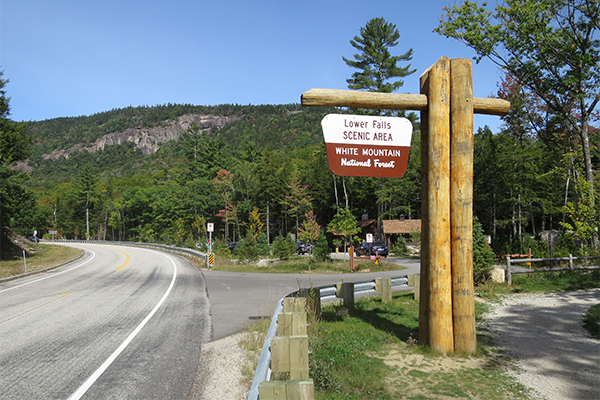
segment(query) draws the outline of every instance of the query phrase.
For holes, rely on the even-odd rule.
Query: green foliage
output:
[[[224,238],[221,238],[213,242],[212,249],[213,253],[218,256],[224,257],[231,258],[231,252],[228,247],[227,242]]]
[[[269,256],[270,254],[270,247],[267,238],[266,234],[263,232],[261,232],[258,237],[257,244],[258,254],[261,256]]]
[[[576,188],[580,202],[569,202],[562,209],[568,216],[573,223],[561,222],[561,225],[567,229],[575,232],[575,238],[580,241],[585,242],[589,241],[593,236],[594,229],[598,226],[599,216],[592,206],[593,202],[590,197],[591,195],[588,182],[581,176],[576,183]]]
[[[248,231],[248,234],[239,242],[234,251],[235,255],[240,259],[246,262],[251,262],[257,260],[260,253],[260,250],[256,239],[252,233]]]
[[[569,158],[560,168],[569,176],[576,176],[582,172],[588,184],[589,196],[585,199],[580,199],[578,207],[568,207],[567,211],[574,215],[580,210],[587,215],[586,207],[594,212],[597,194],[594,184],[594,170],[590,143],[594,142],[592,131],[598,132],[591,125],[595,119],[596,108],[599,102],[600,78],[600,43],[597,39],[600,32],[600,3],[596,0],[508,0],[497,5],[493,11],[486,9],[487,2],[480,7],[477,3],[466,1],[461,5],[443,9],[446,13],[436,31],[444,36],[457,39],[476,51],[478,61],[485,57],[502,67],[516,83],[510,93],[515,106],[507,121],[510,129],[526,127],[525,133],[538,134],[541,143],[553,150],[560,146],[561,152],[555,159]],[[574,220],[575,228],[584,237],[591,236],[585,221],[590,217],[578,215]],[[523,112],[527,104],[541,103],[534,112]],[[513,164],[519,173],[526,172],[531,169]],[[532,200],[522,196],[515,201],[531,204]],[[596,245],[599,234],[592,232]],[[552,178],[549,174],[544,177],[552,182]],[[527,167],[535,167],[539,163],[532,163]],[[520,175],[518,182],[524,182]]]
[[[491,268],[495,259],[495,256],[488,243],[483,231],[483,227],[475,216],[473,223],[473,270],[475,283],[483,281],[485,272]]]
[[[290,256],[296,252],[296,246],[292,237],[289,233],[285,238],[280,235],[277,236],[273,242],[272,247],[272,252],[274,256],[281,260],[287,260]]]
[[[335,235],[343,237],[345,246],[349,242],[351,242],[353,236],[360,232],[360,228],[358,228],[356,224],[357,222],[356,217],[353,215],[348,207],[343,207],[345,208],[340,208],[339,212],[337,213],[327,227],[327,231]]]
[[[323,232],[320,232],[317,240],[314,245],[313,256],[316,261],[324,262],[330,260],[329,253],[329,248],[327,240]]]
[[[299,231],[298,236],[299,240],[309,243],[313,244],[317,241],[319,237],[321,232],[320,225],[316,221],[316,217],[312,210],[305,214],[306,220],[302,224]]]
[[[390,81],[390,80],[405,77],[415,72],[415,70],[410,70],[410,64],[404,68],[396,65],[400,62],[411,61],[413,52],[412,48],[400,56],[392,56],[389,49],[397,45],[400,34],[395,25],[387,22],[384,18],[372,18],[364,27],[360,28],[360,36],[356,36],[350,41],[351,45],[359,51],[352,60],[342,57],[346,64],[351,67],[360,70],[353,73],[351,78],[347,80],[349,89],[360,89],[370,91],[390,93],[400,88],[403,84],[403,80]]]
[[[393,247],[393,251],[396,256],[400,256],[401,257],[406,256],[409,254],[409,250],[407,245],[406,242],[402,236],[399,236],[398,240],[396,242]]]
[[[27,187],[29,177],[10,168],[16,163],[27,157],[28,153],[27,147],[31,140],[25,133],[27,125],[23,123],[14,123],[8,119],[10,112],[9,99],[6,95],[5,85],[9,82],[2,78],[4,72],[0,71],[0,258],[2,259],[2,254],[9,252],[9,243],[4,234],[3,226],[22,228],[26,228],[30,235],[35,228],[32,224],[35,214],[34,198],[31,192]]]

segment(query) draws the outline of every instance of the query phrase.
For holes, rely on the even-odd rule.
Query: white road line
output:
[[[79,388],[75,393],[69,397],[69,400],[79,400],[95,382],[130,343],[161,306],[169,295],[175,283],[177,275],[177,268],[173,259],[166,254],[158,253],[168,258],[173,263],[173,277],[169,287],[161,299],[150,313],[146,317],[127,338],[112,354]]]
[[[62,274],[71,271],[80,267],[93,260],[96,254],[91,250],[87,250],[92,253],[92,257],[84,262],[76,266],[66,270],[56,273],[52,273],[54,274],[35,280],[31,281],[15,286],[0,290],[0,293],[15,289],[21,287],[48,279]]]

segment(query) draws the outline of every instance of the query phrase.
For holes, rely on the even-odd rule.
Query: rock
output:
[[[501,283],[505,282],[505,271],[503,268],[495,267],[488,271],[487,276],[490,281],[497,283]]]

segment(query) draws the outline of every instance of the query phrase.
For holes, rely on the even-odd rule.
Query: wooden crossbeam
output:
[[[322,106],[345,107],[376,109],[404,110],[427,111],[428,101],[426,94],[408,94],[390,93],[370,92],[346,90],[313,88],[303,93],[301,97],[301,104],[304,106]],[[474,113],[481,114],[501,116],[507,115],[510,109],[510,102],[501,99],[489,98],[473,98],[473,105]]]

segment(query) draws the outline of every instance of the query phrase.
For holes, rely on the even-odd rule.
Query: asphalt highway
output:
[[[210,340],[211,328],[206,288],[201,273],[190,264],[175,256],[153,250],[127,247],[86,244],[73,246],[87,249],[84,258],[51,271],[7,282],[0,283],[0,399],[186,399],[194,385],[202,343]]]
[[[309,274],[257,274],[198,270],[184,259],[169,253],[136,247],[90,244],[70,244],[86,251],[82,258],[56,269],[0,283],[0,399],[146,399],[192,399],[202,381],[203,361],[201,357],[201,344],[237,333],[260,318],[270,318],[279,299],[300,288],[324,286],[343,281],[354,282],[419,273],[419,260],[393,260],[408,269],[381,273]]]

